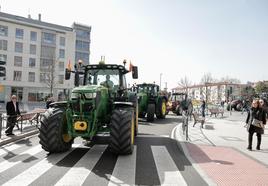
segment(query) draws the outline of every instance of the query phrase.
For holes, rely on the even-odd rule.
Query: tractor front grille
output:
[[[93,104],[88,102],[83,104],[82,105],[82,112],[91,112],[91,111],[93,108]],[[80,112],[80,103],[78,102],[74,103],[72,103],[72,108],[74,112]]]

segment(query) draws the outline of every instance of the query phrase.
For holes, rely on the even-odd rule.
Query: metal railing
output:
[[[24,125],[26,121],[27,122],[31,125],[33,125],[37,128],[39,128],[40,122],[40,118],[41,120],[42,114],[47,110],[45,109],[35,109],[33,111],[21,114],[22,115],[15,116],[13,117],[17,117],[15,125],[22,134],[23,130],[23,123]],[[3,128],[4,120],[7,125],[7,118],[8,116],[3,113],[0,113],[0,139],[2,136],[2,131],[4,127]]]

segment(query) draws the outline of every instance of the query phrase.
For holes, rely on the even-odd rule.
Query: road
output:
[[[124,156],[119,156],[112,154],[106,144],[94,144],[87,146],[83,145],[82,139],[77,138],[71,150],[65,153],[55,154],[48,154],[40,148],[38,136],[34,136],[20,141],[16,143],[0,148],[0,185],[96,185],[195,185],[208,185],[194,168],[185,156],[179,142],[172,138],[172,132],[181,120],[177,117],[168,115],[165,120],[156,120],[153,124],[140,120],[139,134],[136,139],[134,151],[132,155]]]

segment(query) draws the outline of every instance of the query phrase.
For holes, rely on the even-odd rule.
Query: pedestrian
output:
[[[13,129],[17,121],[17,116],[20,115],[19,104],[18,104],[16,95],[12,95],[11,97],[11,101],[7,102],[6,106],[7,118],[7,124],[6,128],[5,133],[7,136],[14,135],[13,133]]]
[[[54,98],[53,97],[49,97],[46,102],[46,109],[49,109],[50,105],[50,104],[54,102]]]
[[[224,105],[225,103],[222,99],[221,103],[220,103],[222,108],[224,109]]]
[[[203,118],[205,118],[205,111],[206,105],[205,100],[202,100],[201,107],[201,113]]]
[[[249,125],[248,134],[248,145],[247,149],[251,151],[252,149],[252,142],[253,134],[256,133],[257,135],[257,144],[256,149],[259,150],[260,150],[261,140],[261,135],[264,134],[264,126],[266,123],[266,115],[263,109],[261,108],[259,100],[255,99],[254,99],[252,103],[251,109],[249,110],[248,115],[246,121],[247,125]]]

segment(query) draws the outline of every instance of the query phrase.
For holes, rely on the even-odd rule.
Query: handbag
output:
[[[263,122],[259,120],[254,118],[252,124],[252,125],[257,127],[260,128],[264,128],[264,126]]]

